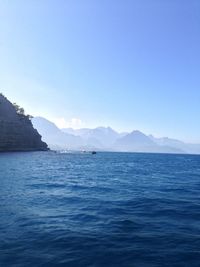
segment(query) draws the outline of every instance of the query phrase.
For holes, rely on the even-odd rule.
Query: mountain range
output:
[[[35,129],[41,134],[43,141],[45,141],[51,149],[58,150],[89,150],[108,151],[131,152],[138,152],[161,153],[183,153],[200,154],[200,144],[191,144],[185,143],[179,140],[173,139],[166,137],[161,138],[157,138],[152,135],[147,135],[137,130],[130,133],[119,133],[110,127],[98,127],[94,129],[85,128],[79,129],[74,129],[70,128],[60,129],[52,122],[44,118],[40,117],[36,117],[32,119],[32,123]]]

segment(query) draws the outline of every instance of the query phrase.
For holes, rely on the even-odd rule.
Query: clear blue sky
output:
[[[70,124],[71,118],[76,118],[71,123],[74,127],[93,127],[101,125],[110,126],[120,131],[124,131],[136,129],[159,136],[169,136],[193,142],[200,141],[200,0],[194,0],[98,0],[23,0],[0,0],[0,89],[10,100],[15,101],[26,109],[27,113],[44,116],[52,120]]]

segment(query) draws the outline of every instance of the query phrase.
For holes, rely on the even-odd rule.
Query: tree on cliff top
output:
[[[26,115],[25,112],[24,108],[20,107],[19,105],[15,103],[11,103],[15,109],[16,112],[20,117],[24,119],[28,119],[30,120],[34,117],[30,115]],[[7,99],[4,95],[4,94],[0,92],[0,96],[1,96],[6,99]]]
[[[29,120],[33,118],[33,116],[29,115],[25,115],[25,111],[24,108],[20,107],[18,104],[14,103],[13,104],[13,105],[18,115],[24,118],[30,119]]]

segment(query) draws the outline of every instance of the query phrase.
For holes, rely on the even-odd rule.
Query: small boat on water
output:
[[[97,152],[96,151],[92,151],[91,154],[97,154]]]

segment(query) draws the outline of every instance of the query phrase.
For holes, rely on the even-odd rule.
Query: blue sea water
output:
[[[175,155],[123,153],[71,154],[60,154],[49,152],[34,152],[32,153],[10,153],[0,154],[0,267],[58,266],[77,267],[81,266],[100,267],[110,267],[114,266],[127,267],[154,267],[159,266],[200,267],[200,156],[190,155]]]

